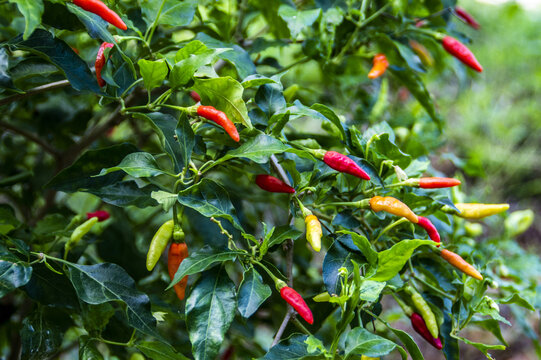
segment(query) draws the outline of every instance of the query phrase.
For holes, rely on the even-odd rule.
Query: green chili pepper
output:
[[[150,271],[154,268],[173,235],[174,222],[173,220],[169,220],[162,225],[155,234],[152,239],[147,255],[146,266],[148,271]]]
[[[407,286],[405,290],[411,295],[411,299],[415,307],[418,311],[424,320],[430,333],[434,338],[438,338],[439,332],[437,321],[435,316],[427,302],[424,299],[413,287]]]

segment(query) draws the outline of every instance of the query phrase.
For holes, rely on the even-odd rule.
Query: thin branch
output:
[[[272,343],[271,347],[276,345],[279,341],[285,330],[293,313],[289,306],[288,309],[279,329],[278,330]]]
[[[43,85],[33,88],[21,94],[17,94],[0,99],[0,106],[6,105],[33,95],[51,90],[65,87],[70,85],[70,81],[66,80],[59,81]]]
[[[45,151],[49,153],[56,158],[59,158],[60,155],[57,150],[50,145],[45,141],[37,136],[27,131],[14,126],[6,122],[0,121],[0,127],[5,129],[10,132],[18,134],[37,144],[42,147]]]

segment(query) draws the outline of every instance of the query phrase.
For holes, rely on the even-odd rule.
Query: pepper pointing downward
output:
[[[261,174],[256,176],[256,180],[255,181],[258,186],[262,189],[269,192],[282,193],[295,193],[295,189],[285,183],[281,180],[275,177],[270,175]]]
[[[472,52],[466,46],[456,39],[450,36],[444,36],[442,40],[442,45],[447,52],[459,60],[466,65],[478,72],[482,72],[483,70],[482,66],[477,60]]]
[[[483,280],[483,276],[470,264],[463,259],[462,257],[455,253],[445,249],[442,249],[440,254],[442,258],[459,270],[463,272],[467,275],[474,278],[479,280]]]
[[[441,239],[439,234],[436,228],[429,219],[421,216],[418,216],[418,225],[424,228],[429,236],[431,240],[435,241],[436,242],[438,247],[440,246]]]
[[[370,180],[370,176],[354,161],[345,155],[334,151],[327,151],[323,157],[323,160],[327,165],[335,170],[355,176],[365,180]]]
[[[288,304],[292,306],[303,319],[310,324],[313,324],[313,315],[311,311],[302,297],[302,296],[293,289],[287,286],[282,286],[279,291],[281,296]]]
[[[120,17],[119,15],[109,8],[102,2],[98,0],[73,0],[74,4],[89,12],[93,13],[99,16],[104,20],[122,30],[127,30],[127,26]]]
[[[389,65],[389,63],[385,55],[381,53],[376,55],[375,56],[373,60],[373,66],[368,75],[368,78],[373,79],[377,78],[384,74]]]
[[[413,223],[419,223],[419,218],[408,206],[397,199],[392,197],[386,197],[376,196],[369,199],[370,208],[375,212],[384,211],[394,215],[403,217],[407,219]]]
[[[197,114],[205,118],[214,122],[222,127],[235,142],[239,142],[240,137],[236,128],[232,121],[231,122],[225,113],[217,109],[212,106],[199,106],[197,109]]]
[[[113,48],[114,44],[106,42],[103,42],[100,47],[97,54],[95,62],[95,66],[96,78],[99,86],[101,87],[105,86],[106,82],[102,79],[101,74],[101,72],[106,62],[105,56],[104,53],[106,48]]]

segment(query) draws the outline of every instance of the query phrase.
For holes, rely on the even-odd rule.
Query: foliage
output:
[[[459,359],[459,343],[470,344],[487,356],[506,347],[499,323],[511,324],[500,312],[498,304],[509,305],[522,332],[541,348],[527,316],[541,307],[537,289],[538,257],[521,249],[514,240],[534,221],[528,210],[486,219],[490,235],[482,236],[482,226],[453,215],[454,203],[473,201],[456,189],[427,190],[404,185],[404,177],[441,176],[428,159],[444,144],[444,122],[424,81],[429,77],[437,79],[451,68],[475,79],[475,74],[446,54],[437,41],[445,32],[467,43],[467,36],[457,31],[453,1],[381,1],[377,0],[251,1],[136,0],[108,3],[129,26],[125,33],[109,25],[99,17],[65,1],[11,1],[0,4],[0,104],[3,110],[0,125],[10,135],[1,137],[0,236],[1,356],[18,356],[19,346],[22,359],[54,358],[63,353],[85,359],[148,357],[154,359],[212,359],[222,357],[277,359],[352,359],[362,355],[424,358],[410,334],[394,327],[389,306],[392,296],[413,306],[405,288],[416,287],[436,317],[446,359]],[[370,211],[362,202],[375,195],[396,197],[437,226],[443,246],[459,254],[482,271],[482,282],[459,273],[440,257],[438,249],[419,226],[384,213]],[[145,255],[155,230],[168,219],[183,230],[189,253],[170,282],[165,261],[149,273],[145,267]],[[197,91],[203,103],[225,112],[238,128],[241,140],[238,145],[217,125],[199,118],[189,91]],[[314,325],[301,323],[275,290],[285,281],[303,296],[314,314]],[[335,171],[320,160],[325,149],[350,155],[372,179],[367,181]],[[308,211],[317,216],[323,225],[322,252],[317,254],[306,244],[303,221]],[[256,174],[272,174],[293,185],[296,195],[263,192],[253,184]],[[65,246],[87,212],[108,209],[112,218],[96,224],[78,242]],[[100,89],[91,67],[101,42],[114,42],[101,75],[108,85]],[[377,81],[367,78],[374,54],[385,53],[391,66]],[[425,46],[435,60],[431,68],[409,46],[411,39]],[[484,329],[495,338],[481,343],[467,338],[466,327]],[[188,298],[180,303],[171,288],[189,274]],[[415,26],[420,17],[427,21],[424,27]]]

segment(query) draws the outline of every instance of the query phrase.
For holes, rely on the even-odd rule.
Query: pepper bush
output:
[[[484,201],[470,198],[462,188],[422,189],[407,181],[425,176],[453,176],[465,180],[458,167],[460,161],[444,148],[446,126],[424,81],[454,72],[475,80],[477,75],[444,51],[439,40],[447,34],[476,50],[465,34],[456,31],[455,1],[394,0],[228,1],[127,0],[107,3],[127,24],[128,31],[116,29],[98,16],[66,1],[10,1],[0,4],[1,161],[0,180],[0,357],[12,359],[78,358],[85,359],[351,359],[373,357],[423,359],[427,343],[414,332],[404,311],[417,305],[413,291],[426,301],[421,314],[433,314],[443,348],[440,357],[459,360],[461,344],[475,347],[488,358],[507,347],[499,325],[512,325],[541,348],[529,318],[541,305],[536,291],[540,259],[520,248],[514,240],[532,223],[532,213],[525,209],[476,221],[464,220],[454,204]],[[173,241],[184,240],[190,252],[170,281],[165,254],[150,273],[144,263],[153,234],[170,219],[174,221]],[[362,205],[375,196],[395,197],[434,224],[442,239],[440,248],[418,224]],[[223,111],[239,130],[240,142],[233,141],[222,127],[197,115],[198,106],[189,93],[197,92],[201,103]],[[369,181],[331,169],[318,155],[330,150],[345,154],[370,176]],[[302,296],[315,317],[309,325],[281,298],[278,289],[286,283]],[[442,248],[456,252],[481,272],[483,280],[471,278],[454,268],[439,255]],[[304,217],[310,212],[321,221],[323,233],[321,251],[315,252],[306,241]],[[293,186],[295,194],[267,193],[255,184],[256,175],[270,174]],[[99,87],[93,68],[101,42],[115,44],[105,50],[104,87]],[[367,76],[377,53],[384,53],[390,65],[383,75],[371,81]],[[80,233],[87,213],[105,209],[111,216]],[[186,300],[179,300],[172,288],[187,274]],[[476,328],[485,332],[481,340],[467,337]]]

